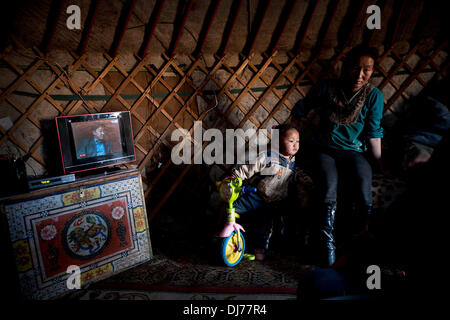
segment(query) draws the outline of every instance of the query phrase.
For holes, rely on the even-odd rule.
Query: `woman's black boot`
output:
[[[334,202],[323,203],[323,208],[321,209],[321,213],[319,231],[320,243],[321,251],[324,250],[322,255],[321,263],[326,267],[331,266],[335,261],[335,246],[334,231],[334,227],[336,208],[336,203]]]

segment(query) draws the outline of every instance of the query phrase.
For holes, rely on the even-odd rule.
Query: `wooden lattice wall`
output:
[[[31,54],[27,53],[29,64],[21,66],[11,58],[15,52],[4,53],[0,56],[2,77],[0,96],[0,153],[11,153],[29,156],[27,170],[29,174],[45,174],[49,172],[49,160],[44,147],[43,120],[50,120],[59,115],[69,115],[118,110],[131,110],[137,159],[136,164],[144,175],[145,195],[149,202],[149,219],[153,218],[177,188],[183,188],[195,196],[196,187],[208,174],[209,167],[188,181],[184,179],[195,165],[173,165],[170,160],[170,149],[174,144],[170,139],[171,132],[177,128],[184,128],[192,132],[194,121],[203,121],[203,128],[270,128],[275,124],[285,122],[295,102],[306,94],[310,87],[319,80],[319,74],[329,66],[339,66],[347,47],[333,58],[324,62],[316,57],[303,62],[298,55],[273,53],[260,56],[220,57],[168,56],[164,54],[160,57],[161,62],[158,66],[136,56],[136,63],[129,71],[123,66],[119,54],[113,58],[105,53],[104,58],[106,62],[102,68],[96,69],[89,64],[89,53],[80,56],[70,51],[71,63],[60,62],[43,55],[36,47]],[[399,55],[392,47],[385,50],[379,58],[373,81],[384,92],[385,104],[385,117],[400,110],[405,101],[418,92],[432,80],[446,75],[449,63],[447,42],[442,42],[427,50],[418,43],[411,46],[408,52]],[[75,80],[77,73],[85,75],[86,82],[81,85]],[[157,188],[159,196],[153,196]]]

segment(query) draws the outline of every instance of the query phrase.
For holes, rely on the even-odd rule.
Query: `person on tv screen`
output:
[[[91,137],[83,140],[79,148],[77,153],[79,158],[102,156],[108,154],[113,153],[112,145],[110,141],[105,141],[104,138],[105,133],[103,124],[98,124],[93,126],[91,131],[92,133]]]

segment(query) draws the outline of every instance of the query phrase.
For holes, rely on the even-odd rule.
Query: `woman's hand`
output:
[[[371,153],[375,160],[377,164],[379,171],[384,175],[390,175],[390,173],[388,169],[384,166],[381,155],[381,138],[370,138],[369,141],[369,145]]]

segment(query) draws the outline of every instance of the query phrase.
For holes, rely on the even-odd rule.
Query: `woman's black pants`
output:
[[[322,264],[326,266],[332,265],[335,261],[335,249],[334,228],[337,198],[338,196],[338,183],[342,183],[351,189],[345,190],[344,195],[356,203],[359,212],[357,212],[357,221],[354,222],[358,229],[367,229],[367,222],[372,206],[372,194],[371,190],[372,176],[372,169],[370,164],[364,154],[354,151],[328,149],[324,149],[316,150],[313,165],[315,168],[313,176],[317,188],[319,203],[318,215],[316,217],[318,222],[319,240],[320,251],[324,252],[319,255]]]
[[[354,151],[327,149],[317,151],[317,162],[318,168],[316,176],[319,178],[318,187],[319,196],[323,203],[332,203],[337,201],[338,187],[338,181],[341,180],[354,188],[351,189],[354,194],[354,200],[360,204],[368,206],[372,206],[372,194],[371,190],[372,176],[372,169],[370,164],[366,158],[362,153]]]

